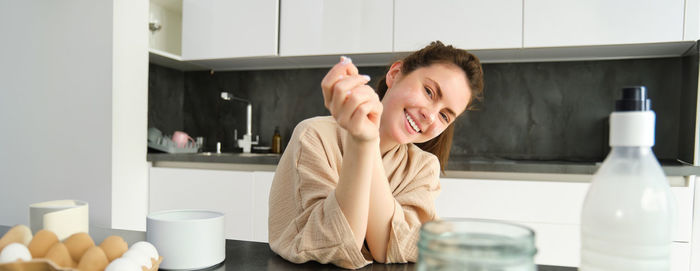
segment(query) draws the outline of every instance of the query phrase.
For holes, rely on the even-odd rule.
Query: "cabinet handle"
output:
[[[149,29],[153,32],[160,30],[162,27],[162,26],[158,20],[154,20],[149,22]]]

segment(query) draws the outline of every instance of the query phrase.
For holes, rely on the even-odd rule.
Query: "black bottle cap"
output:
[[[633,86],[631,87],[624,87],[622,90],[622,98],[616,101],[615,106],[615,111],[647,111],[651,110],[651,100],[647,96],[647,90],[645,86]]]

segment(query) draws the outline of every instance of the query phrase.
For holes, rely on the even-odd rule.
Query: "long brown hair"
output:
[[[409,55],[401,60],[402,64],[400,69],[402,74],[406,75],[419,68],[429,66],[433,64],[451,64],[455,65],[463,70],[472,92],[469,99],[466,110],[474,110],[475,106],[474,101],[483,101],[483,72],[480,61],[476,56],[462,49],[454,48],[452,45],[446,46],[440,41],[434,41],[427,46]],[[454,125],[456,121],[453,121],[440,135],[428,141],[415,144],[420,148],[437,156],[440,163],[441,170],[444,172],[448,160],[454,132]],[[384,77],[379,80],[376,89],[381,100],[384,96],[388,88]]]

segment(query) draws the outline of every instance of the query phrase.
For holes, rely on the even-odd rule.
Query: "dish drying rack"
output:
[[[148,140],[148,147],[161,151],[173,154],[184,153],[197,153],[203,145],[195,142],[189,142],[183,147],[178,147],[176,143],[170,139],[170,137],[163,136],[159,136],[152,139],[150,137]]]

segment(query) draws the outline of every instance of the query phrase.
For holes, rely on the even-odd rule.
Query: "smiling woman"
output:
[[[464,111],[475,108],[475,101],[483,100],[483,72],[479,60],[473,55],[463,50],[456,49],[451,46],[445,46],[438,41],[433,43],[421,50],[392,65],[386,77],[380,80],[377,85],[377,91],[387,111],[387,104],[394,99],[384,97],[394,81],[399,81],[401,75],[407,75],[408,82],[402,82],[397,88],[402,89],[404,85],[409,85],[407,89],[417,91],[424,90],[433,104],[435,103],[439,111],[440,122],[438,122],[437,129],[431,130],[427,140],[415,141],[417,146],[424,150],[432,153],[438,157],[442,171],[446,168],[454,130],[454,119]],[[431,112],[423,110],[418,113],[425,114]],[[410,94],[403,92],[401,94],[410,96]],[[411,105],[421,105],[416,102]],[[412,116],[407,112],[407,118]],[[421,107],[411,106],[416,109]],[[434,118],[435,114],[428,117]],[[385,130],[389,128],[385,126]]]
[[[390,263],[415,262],[417,255],[416,245],[421,224],[436,218],[434,200],[440,189],[439,174],[447,162],[455,119],[482,97],[483,73],[478,58],[463,50],[444,45],[438,41],[392,64],[384,78],[379,83],[377,91],[366,85],[370,77],[360,74],[349,58],[343,57],[327,74],[321,83],[325,105],[333,117],[318,117],[303,121],[295,129],[288,146],[279,163],[270,192],[269,237],[271,249],[289,261],[300,263],[312,260],[324,263],[331,263],[346,268],[359,268],[374,261]]]

